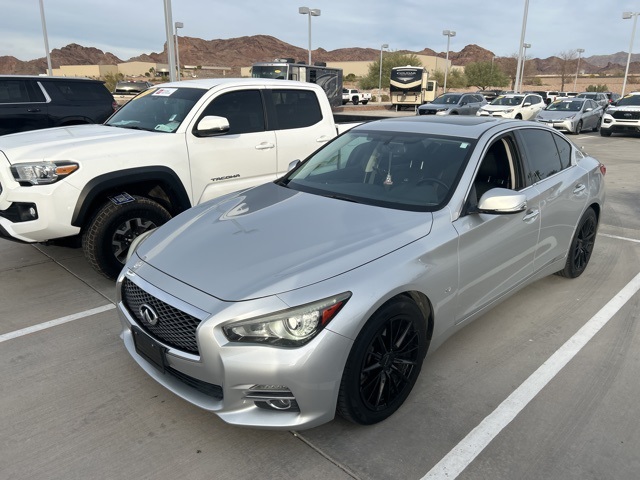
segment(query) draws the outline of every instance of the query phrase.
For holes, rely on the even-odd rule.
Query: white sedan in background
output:
[[[484,106],[478,110],[476,116],[488,116],[504,118],[529,120],[533,120],[536,116],[546,105],[542,97],[537,94],[507,94],[496,98],[488,105]]]

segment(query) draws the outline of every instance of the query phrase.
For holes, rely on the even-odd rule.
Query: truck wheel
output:
[[[363,100],[362,103],[364,105],[366,105],[368,102],[368,100]]]
[[[124,265],[129,246],[133,239],[144,232],[162,225],[171,218],[171,214],[158,203],[145,197],[135,196],[134,202],[117,205],[109,201],[101,207],[91,221],[82,238],[82,245],[85,256],[93,268],[106,277],[112,279],[116,279]]]
[[[358,97],[353,97],[352,100],[353,105],[358,105],[359,101]]]

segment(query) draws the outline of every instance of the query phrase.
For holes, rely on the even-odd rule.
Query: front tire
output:
[[[371,317],[358,336],[349,355],[342,377],[338,399],[338,413],[346,419],[355,423],[366,425],[377,423],[389,417],[401,406],[411,391],[419,375],[428,346],[427,338],[426,321],[417,305],[407,297],[399,297],[386,303]]]
[[[604,137],[610,137],[612,133],[607,129],[603,129],[601,126],[600,131],[600,135]]]
[[[576,135],[581,133],[583,126],[583,122],[581,119],[578,123],[574,132]]]
[[[163,224],[171,218],[171,214],[162,206],[158,203],[145,197],[134,196],[135,201],[128,203],[117,205],[109,201],[102,206],[92,220],[82,237],[82,246],[85,256],[93,268],[106,277],[115,280],[123,267],[131,241],[139,235]]]
[[[587,266],[594,247],[598,224],[597,216],[593,209],[589,208],[583,215],[579,223],[569,248],[566,263],[564,269],[558,272],[558,275],[568,278],[577,278],[583,273]]]
[[[353,97],[352,100],[353,105],[358,105],[359,101],[358,97]]]

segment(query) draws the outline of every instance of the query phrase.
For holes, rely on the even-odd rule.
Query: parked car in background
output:
[[[535,120],[562,131],[577,134],[586,129],[596,132],[599,128],[604,111],[602,107],[592,100],[587,98],[582,98],[578,97],[562,99],[548,105],[546,109],[539,111]]]
[[[575,98],[585,98],[590,99],[594,101],[604,109],[609,106],[609,98],[604,93],[598,92],[585,92],[577,94]]]
[[[158,85],[137,96],[121,108],[102,125],[81,125],[0,137],[0,237],[26,243],[57,242],[71,246],[81,242],[87,261],[103,275],[114,279],[122,268],[129,245],[136,236],[163,223],[173,216],[196,204],[221,195],[276,179],[286,173],[291,162],[303,158],[354,124],[336,125],[325,91],[318,84],[258,78],[220,78],[182,81]]]
[[[607,97],[610,105],[616,102],[620,99],[620,95],[616,93],[612,92],[604,92],[604,93]]]
[[[113,97],[102,81],[79,78],[32,76],[0,75],[0,135],[54,127],[83,124],[102,123],[118,108]]]
[[[499,89],[491,89],[487,90],[480,90],[475,93],[482,95],[488,103],[492,101],[500,95],[504,93],[504,91]]]
[[[479,108],[488,103],[482,95],[478,93],[446,93],[439,96],[432,101],[417,108],[416,115],[475,115]]]
[[[546,107],[542,97],[537,94],[506,94],[498,97],[489,104],[482,107],[478,110],[477,115],[482,116],[487,116],[529,120],[533,120],[539,111]]]
[[[118,105],[121,106],[125,104],[138,94],[153,86],[152,83],[145,81],[121,81],[116,83],[115,90],[114,88],[113,96]]]
[[[640,133],[640,92],[632,92],[617,101],[615,105],[608,106],[604,114],[600,131],[601,135],[607,137],[614,133],[631,133],[635,134]]]
[[[366,105],[371,99],[371,94],[369,93],[361,92],[356,89],[343,89],[342,94],[342,104],[344,105],[351,102],[355,105],[361,104]]]
[[[463,116],[410,116],[366,123],[344,134],[316,152],[281,179],[222,197],[190,209],[138,241],[116,283],[117,307],[122,326],[121,337],[129,354],[149,376],[177,395],[235,425],[292,430],[315,427],[340,415],[357,424],[374,424],[391,416],[406,400],[418,378],[426,354],[433,351],[451,335],[524,286],[554,272],[571,279],[584,273],[593,250],[604,201],[604,167],[554,130],[536,123]]]

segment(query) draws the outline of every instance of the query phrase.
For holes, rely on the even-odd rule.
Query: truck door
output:
[[[278,176],[283,175],[287,170],[290,163],[297,159],[302,160],[336,136],[336,128],[332,117],[325,118],[315,90],[291,89],[281,89],[265,90],[265,96],[270,113],[270,129],[274,129],[278,146],[277,157]]]
[[[276,180],[276,142],[275,131],[267,131],[261,90],[256,88],[248,88],[223,92],[212,99],[197,117],[191,130],[187,135],[187,142],[191,171],[191,179],[194,202],[199,203],[237,190]],[[200,119],[210,115],[224,117],[229,121],[230,129],[227,133],[210,137],[199,137],[194,134],[195,127]]]

